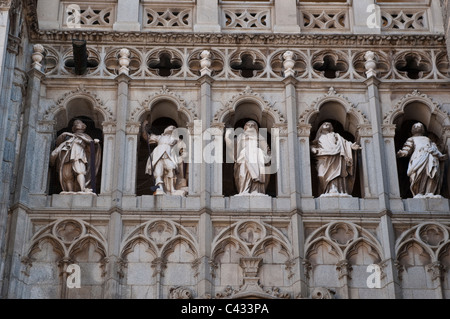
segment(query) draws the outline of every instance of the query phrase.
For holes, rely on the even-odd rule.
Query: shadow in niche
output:
[[[223,158],[222,173],[223,195],[226,197],[237,195],[238,193],[234,178],[234,163],[226,163],[226,144],[224,141],[223,145]],[[277,197],[277,173],[270,175],[270,179],[267,187],[266,194],[272,197]],[[243,128],[246,122],[250,120],[255,120],[250,118],[245,118],[236,122],[233,129]],[[267,130],[267,142],[271,150],[271,134],[270,130]],[[258,127],[261,127],[257,120]],[[224,139],[225,141],[225,131],[224,133]]]
[[[325,120],[320,122],[315,131],[311,131],[310,138],[310,145],[315,138],[318,128],[325,122],[330,122],[333,126],[334,132],[339,134],[345,139],[353,143],[355,142],[355,137],[350,133],[344,130],[343,125],[339,121],[333,120]],[[357,151],[356,163],[355,178],[353,189],[351,196],[358,198],[362,198],[361,183],[361,176],[360,172],[362,165],[361,151]],[[310,152],[311,173],[312,179],[312,193],[314,198],[320,197],[319,188],[319,183],[317,178],[318,174],[316,166],[316,160],[313,154]]]
[[[69,120],[68,126],[60,130],[56,133],[56,137],[60,136],[63,132],[68,132],[72,133],[72,129],[73,123],[77,118],[82,121],[87,125],[85,132],[88,135],[93,139],[99,139],[101,149],[103,150],[103,134],[102,130],[95,127],[95,122],[90,118],[86,116],[78,116]],[[59,175],[55,167],[50,167],[49,172],[49,179],[48,194],[51,195],[55,194],[59,194],[62,190],[59,180]],[[100,194],[101,184],[101,160],[96,179],[96,194]],[[53,148],[50,150],[53,151],[55,147],[55,141],[53,141]],[[101,153],[103,157],[103,152]]]

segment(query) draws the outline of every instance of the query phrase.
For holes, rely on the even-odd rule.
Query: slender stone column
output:
[[[372,130],[370,125],[360,125],[358,128],[357,135],[360,141],[360,144],[362,148],[361,152],[362,160],[362,183],[363,193],[365,198],[378,198],[377,185],[377,173],[374,161],[373,160],[373,155],[374,151],[373,146],[373,135]]]
[[[298,126],[298,138],[299,150],[300,162],[301,164],[299,169],[301,170],[300,176],[302,176],[301,181],[301,191],[302,197],[312,197],[312,195],[311,165],[310,148],[310,144],[311,124],[303,124]]]
[[[201,203],[202,207],[210,208],[211,206],[210,200],[212,184],[211,177],[211,172],[215,164],[207,163],[204,153],[207,144],[211,142],[203,139],[203,136],[207,136],[210,130],[210,124],[212,120],[211,86],[214,80],[207,74],[205,74],[199,79],[200,89],[200,102],[201,124],[201,137],[202,141],[201,145],[201,158],[196,157],[194,167],[201,168],[200,191]],[[199,149],[193,149],[196,154],[200,155]],[[193,146],[196,147],[200,146],[200,142]],[[194,128],[194,135],[198,133]],[[198,163],[199,159],[201,163]]]
[[[309,293],[308,290],[307,280],[305,270],[303,263],[305,259],[305,250],[304,252],[305,242],[303,219],[300,214],[294,214],[291,218],[292,236],[293,236],[292,240],[294,244],[293,246],[294,260],[287,261],[297,270],[292,273],[298,273],[298,277],[295,277],[295,280],[293,284],[293,290],[296,296],[307,297]]]
[[[366,73],[368,78],[365,82],[368,88],[368,94],[370,114],[372,126],[373,156],[372,160],[375,164],[375,170],[377,173],[377,193],[379,200],[380,222],[380,238],[384,252],[385,259],[383,262],[385,266],[386,281],[385,290],[389,298],[397,298],[400,294],[400,289],[399,282],[395,268],[395,249],[394,245],[395,241],[395,236],[391,218],[389,195],[389,176],[384,172],[389,172],[389,166],[395,166],[395,161],[392,163],[386,161],[386,151],[382,128],[382,119],[381,109],[378,86],[381,82],[376,78],[375,61],[375,57],[372,51],[368,51],[365,56],[366,62],[365,66],[367,71]]]
[[[51,152],[51,148],[54,132],[54,125],[57,123],[54,121],[39,121],[37,127],[37,131],[36,142],[39,147],[40,151],[35,153],[35,164],[33,168],[33,173],[34,181],[31,186],[30,193],[42,195],[46,193],[47,189],[48,176],[49,166],[49,155]]]
[[[396,155],[397,151],[395,148],[395,133],[396,125],[382,125],[382,129],[384,140],[384,145],[386,152],[386,159],[389,164],[386,168],[387,168],[387,172],[389,184],[389,194],[391,199],[396,198],[400,199],[400,193],[398,177],[397,159]]]
[[[443,141],[446,148],[447,154],[450,158],[450,126],[446,126],[443,128],[442,137],[442,141]],[[446,186],[447,189],[450,194],[450,168],[447,169],[447,174],[446,178],[447,182],[447,185],[443,186],[444,187]]]
[[[120,298],[120,255],[120,246],[122,238],[122,216],[120,211],[113,211],[110,216],[108,228],[108,262],[106,266],[107,267],[104,290],[104,294],[105,298],[110,299],[116,299]]]
[[[137,192],[135,190],[136,184],[136,177],[137,155],[137,145],[139,137],[140,127],[140,122],[128,122],[126,128],[126,139],[125,154],[126,158],[125,162],[124,183],[124,195],[133,195]]]
[[[199,254],[198,265],[199,263],[198,272],[198,280],[197,284],[198,290],[198,296],[201,297],[212,294],[213,279],[211,274],[209,260],[210,262],[211,250],[211,244],[213,240],[213,227],[210,214],[205,211],[200,215],[199,224]]]
[[[288,143],[287,124],[283,123],[274,125],[273,129],[279,129],[279,141],[278,148],[274,154],[274,145],[272,145],[272,166],[276,160],[276,163],[278,167],[277,174],[277,197],[290,197],[290,178],[291,170],[289,164],[289,158],[284,155],[289,153],[288,147]],[[274,136],[274,132],[272,132],[272,137]],[[276,156],[276,158],[273,157]]]
[[[102,169],[101,194],[111,194],[113,187],[114,161],[114,156],[116,147],[115,145],[115,141],[116,123],[112,122],[102,122],[103,130],[103,144],[102,165]]]
[[[382,120],[381,107],[379,97],[378,86],[380,82],[374,76],[368,78],[365,82],[368,88],[367,95],[368,93],[370,114],[372,124],[373,152],[374,157],[373,160],[377,174],[377,195],[379,199],[379,207],[381,211],[389,209],[389,183],[388,176],[382,173],[388,171],[385,158],[384,140],[383,138],[381,126]]]
[[[6,260],[4,272],[7,276],[5,275],[2,295],[10,299],[22,299],[23,291],[25,289],[22,259],[22,255],[27,242],[29,230],[27,226],[31,224],[25,207],[19,204],[12,209],[11,212],[9,222],[8,244],[6,254]]]
[[[14,201],[27,204],[31,186],[36,180],[32,173],[36,164],[36,153],[38,149],[41,150],[41,145],[37,144],[37,128],[38,108],[40,101],[40,97],[41,83],[45,75],[41,70],[42,66],[40,62],[42,61],[44,49],[41,45],[35,45],[34,48],[32,69],[28,73],[29,77],[28,88],[23,117],[23,132],[22,130],[20,153],[22,155],[19,159],[19,166],[17,180],[16,191]]]
[[[219,197],[223,198],[223,189],[222,162],[213,162],[212,165],[211,175],[211,179],[214,183],[211,183],[211,196]],[[213,142],[215,147],[215,151],[219,151],[222,152],[223,148],[223,138],[225,126],[223,123],[213,123],[212,126],[211,134],[215,142]],[[223,161],[223,155],[219,160]]]
[[[121,199],[124,193],[125,177],[127,143],[126,138],[128,107],[129,82],[131,79],[127,74],[123,73],[116,77],[118,85],[116,113],[117,118],[116,122],[115,143],[115,152],[107,155],[114,157],[113,182],[113,187],[112,192],[113,200],[117,207],[122,207]]]
[[[291,209],[297,209],[300,205],[300,193],[302,192],[300,180],[305,177],[300,176],[301,172],[299,157],[298,135],[297,120],[298,122],[297,108],[297,94],[295,84],[296,86],[297,80],[290,74],[282,81],[285,85],[285,98],[287,117],[287,124],[288,146],[289,152],[283,155],[288,157],[290,170],[293,174],[289,174],[289,183],[290,187],[289,192],[291,199]]]

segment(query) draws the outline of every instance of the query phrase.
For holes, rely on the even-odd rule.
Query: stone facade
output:
[[[388,298],[450,298],[450,174],[448,158],[442,165],[444,178],[437,197],[413,198],[406,172],[409,162],[396,156],[415,122],[422,122],[441,153],[450,154],[450,76],[447,34],[447,1],[405,2],[364,0],[335,2],[286,0],[248,1],[180,0],[176,1],[124,0],[72,1],[48,0],[0,1],[0,155],[1,161],[0,208],[0,298],[284,298],[334,298],[343,299]],[[238,196],[233,185],[233,165],[220,158],[226,129],[240,127],[250,118],[269,131],[273,171],[265,196]],[[76,117],[87,122],[87,133],[101,141],[102,159],[94,194],[61,194],[58,178],[49,162],[56,138],[68,129]],[[179,128],[188,147],[186,196],[152,195],[150,176],[144,174],[149,151],[140,134],[145,119],[157,130],[171,124]],[[321,123],[330,120],[338,133],[361,146],[355,161],[355,181],[351,197],[320,197],[316,171],[310,146]],[[86,40],[86,72],[76,75],[73,39]],[[72,265],[80,266],[80,288],[69,287]],[[369,279],[373,272],[376,276],[374,286]]]

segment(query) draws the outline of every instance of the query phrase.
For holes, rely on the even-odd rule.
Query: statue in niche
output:
[[[72,131],[74,133],[65,132],[58,136],[56,140],[56,148],[52,151],[50,159],[50,165],[56,167],[59,177],[60,184],[62,189],[62,193],[93,193],[92,185],[95,185],[95,178],[99,170],[101,158],[101,148],[98,139],[92,139],[85,131],[87,127],[83,121],[77,119],[73,122]]]
[[[319,193],[323,196],[337,196],[350,197],[353,189],[356,165],[356,155],[354,151],[361,149],[359,145],[346,140],[340,135],[334,132],[334,128],[330,122],[324,122],[320,127],[313,142],[311,144],[311,151],[317,161],[316,165],[319,181]]]
[[[411,156],[410,159],[407,174],[410,179],[410,188],[414,198],[433,197],[441,197],[438,193],[441,187],[443,179],[443,174],[444,166],[442,162],[448,158],[447,154],[442,154],[438,149],[435,143],[425,135],[425,126],[421,123],[415,123],[411,129],[412,137],[408,138],[402,149],[397,152],[397,157],[404,157]]]
[[[171,125],[165,128],[163,134],[159,135],[148,133],[146,128],[148,124],[148,120],[145,120],[142,125],[142,135],[145,141],[149,144],[158,144],[150,155],[147,161],[145,173],[154,177],[155,181],[155,186],[154,195],[164,195],[164,194],[185,196],[187,192],[186,180],[177,183],[178,178],[182,179],[185,178],[185,171],[181,172],[184,176],[180,175],[180,168],[184,166],[184,161],[186,145],[182,140],[173,136],[173,132],[176,130],[176,126]]]
[[[258,126],[255,121],[251,120],[244,125],[244,132],[237,137],[234,170],[234,180],[238,191],[238,195],[265,195],[268,183],[270,179],[270,175],[265,173],[265,166],[270,163],[271,157],[270,150],[266,140],[258,133]],[[232,140],[230,135],[232,131],[227,130],[225,138],[228,145],[233,145],[234,141]]]

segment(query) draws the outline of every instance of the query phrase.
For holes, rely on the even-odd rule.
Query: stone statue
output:
[[[339,134],[334,132],[334,128],[330,122],[324,122],[320,127],[313,142],[311,144],[311,151],[317,161],[316,165],[319,179],[319,191],[322,196],[344,196],[349,197],[352,192],[354,182],[356,165],[355,161],[356,157],[354,151],[361,149],[358,144],[347,141]]]
[[[235,162],[234,167],[234,179],[238,191],[238,195],[265,195],[266,189],[270,179],[270,175],[264,173],[266,164],[270,162],[271,158],[270,150],[266,140],[261,136],[259,135],[257,122],[250,120],[244,125],[244,132],[237,137]],[[226,137],[226,143],[229,145],[233,143],[230,136],[231,131],[227,131]]]
[[[447,154],[442,154],[438,149],[435,143],[430,140],[425,134],[425,129],[423,123],[417,123],[413,125],[411,132],[412,136],[405,143],[402,149],[397,152],[397,157],[404,157],[411,156],[407,172],[410,179],[410,188],[414,198],[427,197],[440,197],[439,193],[442,183],[444,166],[442,162],[448,158]]]
[[[59,177],[60,184],[63,191],[62,193],[93,193],[92,185],[95,183],[95,177],[99,171],[101,156],[101,149],[98,139],[93,139],[88,135],[84,133],[86,129],[85,123],[78,119],[73,122],[72,133],[66,131],[56,138],[56,147],[51,154],[50,161],[50,166],[56,166]]]
[[[176,190],[177,178],[180,166],[184,164],[182,160],[182,156],[184,149],[180,149],[177,145],[179,143],[186,146],[180,139],[174,137],[173,133],[176,127],[172,125],[167,127],[162,135],[148,134],[146,128],[148,122],[147,120],[142,123],[142,135],[148,144],[158,144],[149,157],[146,165],[146,169],[145,173],[149,175],[153,175],[155,179],[155,185],[157,188],[153,195],[162,195],[166,194],[175,195],[186,195],[186,190],[182,189]]]

